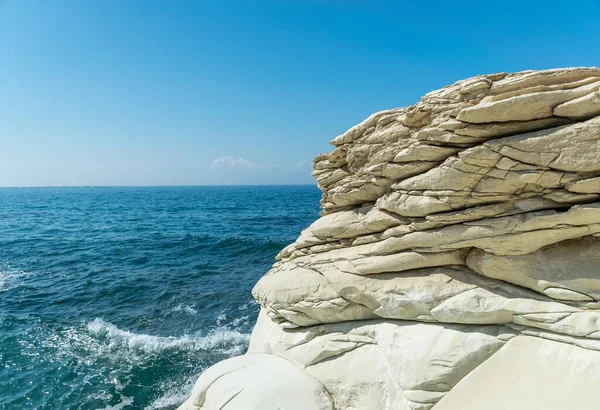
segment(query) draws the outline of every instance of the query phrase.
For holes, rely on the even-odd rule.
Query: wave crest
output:
[[[85,327],[91,336],[107,343],[111,348],[124,348],[135,351],[140,351],[146,353],[157,353],[171,349],[191,351],[219,349],[223,354],[242,354],[249,341],[250,335],[222,326],[213,329],[205,336],[194,336],[186,335],[179,337],[166,337],[135,333],[121,329],[111,323],[100,318],[96,318]]]

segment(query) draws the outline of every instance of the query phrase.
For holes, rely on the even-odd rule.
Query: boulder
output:
[[[330,396],[319,381],[291,362],[275,355],[259,354],[248,354],[224,360],[212,367],[202,374],[195,386],[191,396],[179,409],[186,410],[278,410],[283,408],[291,410],[333,410]]]

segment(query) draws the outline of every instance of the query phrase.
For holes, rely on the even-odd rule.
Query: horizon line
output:
[[[235,187],[280,186],[317,186],[316,182],[311,184],[307,183],[303,184],[296,184],[292,183],[288,184],[184,184],[162,185],[47,185],[33,186],[35,185],[27,186],[0,186],[0,189],[19,189],[34,188],[38,189],[45,188],[157,188],[180,187]]]

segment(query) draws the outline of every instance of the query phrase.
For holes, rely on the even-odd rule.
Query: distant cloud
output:
[[[221,166],[242,167],[256,167],[258,164],[248,160],[241,158],[235,158],[231,156],[226,157],[220,157],[215,159],[212,163],[213,166]]]
[[[305,166],[309,164],[309,161],[307,160],[302,160],[297,163],[297,168],[300,168]]]

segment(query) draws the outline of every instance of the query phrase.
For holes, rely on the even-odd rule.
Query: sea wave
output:
[[[217,349],[226,354],[241,354],[247,345],[250,335],[225,326],[218,326],[205,335],[186,335],[179,337],[167,337],[136,333],[121,329],[111,323],[100,318],[97,318],[88,323],[86,327],[90,335],[100,341],[104,341],[112,348],[123,348],[134,351],[140,351],[146,353],[156,353],[168,350],[210,350]]]
[[[217,322],[215,327],[204,334],[186,335],[179,337],[172,337],[158,336],[134,332],[120,328],[110,322],[101,318],[97,318],[86,324],[86,331],[91,339],[87,346],[94,345],[95,352],[105,358],[113,355],[125,362],[135,363],[146,362],[153,357],[171,357],[174,353],[187,355],[191,360],[199,360],[195,365],[196,371],[184,378],[179,378],[161,383],[157,390],[162,393],[143,409],[150,410],[173,409],[185,401],[189,395],[199,375],[205,368],[203,356],[209,352],[227,357],[243,354],[249,342],[250,334],[237,330],[235,321],[225,324]],[[124,396],[121,404],[129,405],[128,398]],[[127,371],[125,375],[131,373]]]
[[[80,396],[83,403],[107,410],[119,410],[135,406],[149,410],[172,410],[187,399],[199,375],[214,362],[245,353],[251,335],[241,329],[247,329],[247,319],[230,320],[223,314],[221,323],[215,322],[214,327],[178,337],[153,335],[129,330],[119,327],[107,320],[99,317],[78,326],[56,329],[44,325],[36,326],[34,334],[29,334],[21,346],[24,355],[34,355],[47,367],[58,366],[62,373],[83,375],[80,382],[81,388],[72,387],[74,395]],[[171,378],[161,380],[146,376],[146,368],[180,368]],[[147,392],[154,391],[145,400],[136,397],[141,384]],[[88,392],[88,388],[93,385],[101,391]]]
[[[317,217],[320,192],[316,187],[156,188],[88,188],[25,189],[0,192],[7,207],[0,254],[0,338],[0,353],[5,352],[0,402],[17,409],[123,409],[172,410],[187,398],[199,374],[216,362],[245,352],[259,307],[251,297],[251,288],[272,264],[274,255]]]

